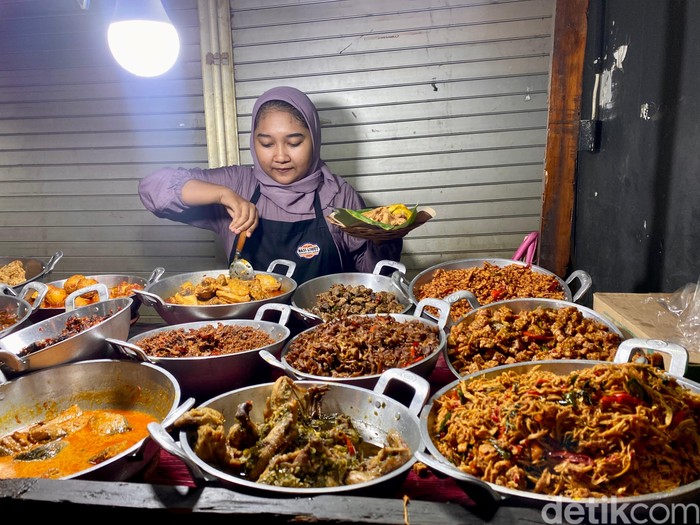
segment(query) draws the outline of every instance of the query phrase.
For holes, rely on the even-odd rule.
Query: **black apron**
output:
[[[291,277],[298,285],[315,277],[342,272],[342,262],[322,211],[317,191],[314,200],[315,218],[293,222],[272,220],[260,218],[257,228],[246,242],[241,254],[252,266],[257,271],[266,271],[273,260],[283,259],[295,262],[296,267]],[[256,205],[260,195],[259,185],[249,201]],[[235,254],[237,235],[229,258],[229,265]]]

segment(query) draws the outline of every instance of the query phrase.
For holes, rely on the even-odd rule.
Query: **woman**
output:
[[[321,128],[316,108],[305,94],[293,87],[277,87],[266,92],[257,99],[252,114],[251,150],[254,166],[232,166],[210,169],[164,168],[144,178],[139,184],[139,193],[144,206],[157,216],[211,230],[221,236],[230,264],[238,235],[248,235],[241,255],[257,270],[266,270],[274,259],[284,259],[296,262],[293,278],[299,284],[318,276],[343,272],[372,272],[378,261],[386,259],[399,261],[402,248],[402,239],[383,242],[372,242],[349,236],[336,226],[329,224],[325,217],[337,208],[360,209],[367,207],[362,198],[343,178],[332,173],[320,157],[321,141]]]

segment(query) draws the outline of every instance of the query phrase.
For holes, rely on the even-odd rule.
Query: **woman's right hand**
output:
[[[185,203],[191,206],[196,206],[212,204],[222,204],[231,218],[229,229],[236,234],[246,230],[249,237],[258,224],[258,211],[255,205],[238,194],[228,187],[195,179],[191,179],[182,186],[182,198]]]
[[[226,209],[231,219],[229,230],[237,234],[243,231],[247,231],[247,236],[249,237],[258,224],[258,211],[256,205],[242,197],[229,188],[225,188],[220,197],[219,201]]]

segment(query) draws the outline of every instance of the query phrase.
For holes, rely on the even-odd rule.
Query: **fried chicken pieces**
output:
[[[246,280],[228,277],[224,273],[214,277],[205,277],[196,285],[189,281],[182,284],[174,295],[165,299],[168,303],[194,306],[203,305],[235,304],[258,300],[268,299],[281,294],[281,282],[273,276],[268,274],[256,274],[253,280]]]
[[[192,408],[175,422],[175,427],[189,430],[193,450],[201,459],[226,472],[241,476],[245,479],[269,485],[304,488],[341,486],[367,481],[381,476],[403,465],[412,455],[398,433],[390,432],[385,447],[370,452],[370,446],[364,442],[348,416],[341,414],[320,414],[320,402],[329,385],[315,385],[305,388],[299,386],[287,376],[282,376],[274,384],[263,411],[264,421],[256,423],[250,417],[253,406],[251,401],[242,402],[236,409],[234,422],[226,432],[223,413],[208,407]]]
[[[0,268],[0,282],[12,286],[16,286],[22,283],[26,280],[26,272],[21,261],[17,260],[14,260]]]
[[[410,217],[412,212],[403,204],[395,204],[387,206],[383,206],[361,213],[366,217],[374,221],[395,226],[400,225],[407,221]]]

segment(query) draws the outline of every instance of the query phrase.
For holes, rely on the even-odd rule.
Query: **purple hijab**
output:
[[[271,88],[261,95],[254,104],[252,115],[252,123],[254,127],[260,107],[267,101],[276,100],[284,101],[295,107],[303,116],[307,124],[313,142],[312,159],[308,173],[300,179],[290,184],[284,185],[273,180],[260,168],[255,150],[255,130],[251,129],[250,146],[254,165],[253,172],[260,185],[261,193],[281,207],[292,213],[304,214],[312,210],[315,190],[318,189],[322,208],[328,207],[333,197],[339,190],[338,182],[324,162],[320,157],[321,143],[321,128],[317,109],[306,94],[295,88],[286,86]]]

